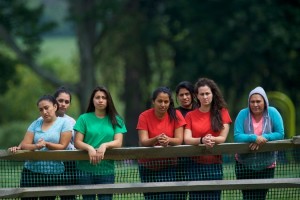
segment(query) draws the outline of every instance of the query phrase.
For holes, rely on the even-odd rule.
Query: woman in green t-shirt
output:
[[[87,151],[89,155],[89,161],[77,161],[77,168],[79,171],[78,184],[82,185],[85,184],[107,184],[114,183],[114,160],[103,160],[105,155],[106,149],[117,148],[122,146],[123,134],[127,132],[124,122],[116,110],[111,96],[108,90],[104,87],[96,87],[91,95],[86,113],[80,115],[74,127],[76,132],[75,143],[76,148]],[[98,199],[112,199],[112,194],[98,194]],[[96,199],[96,195],[83,195],[83,199]]]

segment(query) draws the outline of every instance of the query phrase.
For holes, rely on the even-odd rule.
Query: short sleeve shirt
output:
[[[108,142],[113,141],[115,134],[123,134],[127,132],[126,126],[125,126],[124,122],[120,116],[117,116],[117,121],[119,125],[113,126],[110,119],[107,115],[102,118],[96,117],[95,112],[91,112],[80,115],[74,127],[74,130],[79,132],[83,134],[84,136],[83,142],[89,144],[95,148],[99,148],[101,144]],[[102,160],[98,165],[93,165],[88,161],[77,161],[77,168],[83,171],[85,171],[100,175],[106,175],[114,173],[114,162],[111,160]]]
[[[190,129],[192,132],[192,136],[195,137],[203,137],[207,134],[209,133],[213,135],[214,136],[219,136],[220,132],[214,132],[212,129],[211,125],[211,121],[210,112],[202,112],[198,109],[197,109],[190,112],[186,115],[186,120],[187,126],[186,124],[186,129]],[[231,124],[232,122],[229,113],[227,109],[223,108],[221,111],[221,115],[223,123],[224,124]]]
[[[187,113],[186,118],[185,117],[187,123],[186,128],[186,129],[190,129],[192,133],[192,137],[199,138],[199,137],[203,137],[208,134],[211,134],[216,137],[220,135],[220,132],[215,132],[212,130],[211,123],[210,112],[202,112],[198,109],[197,109]],[[221,163],[221,156],[219,155],[216,155],[212,156],[201,156],[195,157],[192,159],[199,163],[205,164],[216,163]],[[224,124],[231,124],[232,122],[229,113],[227,109],[223,108],[222,110],[221,108],[221,115],[223,123]]]
[[[57,117],[56,121],[53,124],[48,130],[44,131],[42,130],[42,126],[44,121],[43,118],[39,118],[32,123],[29,127],[27,131],[33,133],[34,135],[33,144],[38,143],[38,140],[42,138],[46,141],[49,142],[58,144],[60,141],[61,134],[70,131],[71,133],[73,125],[66,119],[61,117]],[[25,164],[25,168],[26,168],[31,171],[38,173],[51,174],[58,174],[63,173],[64,169],[64,166],[62,162],[58,161],[27,161]],[[45,147],[39,150],[43,151],[45,151],[49,150]]]
[[[170,118],[168,114],[164,114],[166,115],[161,119],[157,118],[155,115],[154,109],[152,108],[141,113],[139,117],[138,122],[136,129],[141,130],[147,130],[150,138],[156,137],[158,135],[162,133],[166,134],[169,137],[173,138],[175,129],[179,128],[180,127],[185,126],[186,122],[181,113],[177,110],[176,111],[177,120],[174,120],[170,121]]]
[[[176,112],[177,120],[174,120],[170,121],[170,118],[168,114],[164,114],[166,115],[161,119],[157,118],[155,115],[154,109],[152,108],[141,113],[139,117],[138,122],[136,129],[139,130],[147,130],[150,138],[156,137],[156,136],[161,134],[162,133],[166,134],[169,137],[174,138],[174,130],[180,127],[185,126],[186,123],[184,118],[180,112],[180,111],[176,110]],[[176,165],[177,163],[177,158],[168,158],[166,159],[140,159],[139,162],[142,165],[150,169],[157,170],[167,167],[171,165]]]

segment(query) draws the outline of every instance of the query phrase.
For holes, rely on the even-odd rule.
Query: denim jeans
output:
[[[255,170],[249,169],[244,165],[236,161],[235,170],[236,175],[237,179],[261,179],[274,178],[275,168],[268,168],[261,170]],[[244,200],[265,200],[267,195],[268,189],[257,189],[253,190],[242,190]]]
[[[179,181],[187,181],[187,177],[188,169],[187,167],[189,163],[189,158],[187,157],[178,157],[178,164],[176,176],[176,180]],[[178,194],[174,200],[186,200],[188,195],[188,192],[182,191],[180,192],[178,192]]]
[[[213,180],[222,180],[223,176],[223,171],[222,164],[203,164],[197,163],[191,160],[189,161],[189,165],[187,165],[189,173],[187,175],[187,180],[190,181]],[[221,191],[219,190],[216,190],[212,191],[195,191],[189,192],[189,199],[192,200],[200,200],[198,199],[205,200],[217,200],[221,199]]]
[[[79,173],[78,180],[78,184],[80,185],[99,184],[110,184],[114,183],[115,176],[113,174],[111,175],[95,175],[91,173],[80,171]],[[98,200],[112,200],[113,195],[111,194],[97,194],[98,198]],[[82,195],[84,200],[95,200],[96,198],[96,194],[94,195]]]
[[[145,183],[150,182],[171,182],[176,181],[176,173],[177,169],[176,166],[171,166],[163,169],[155,170],[150,169],[143,166],[139,165],[139,170],[140,174],[141,182]],[[153,193],[144,193],[144,196],[145,200],[156,200],[160,199],[165,200],[172,200],[177,199],[178,193],[176,192],[155,192]]]
[[[63,174],[64,181],[64,185],[77,185],[77,173],[75,161],[65,161],[64,164],[65,168],[65,172]],[[60,199],[63,200],[75,200],[76,198],[76,196],[74,195],[69,195],[65,196],[60,196]]]
[[[24,167],[21,176],[20,187],[32,187],[51,186],[56,186],[63,185],[62,181],[62,176],[59,174],[48,174],[36,173],[29,170],[25,168]],[[40,200],[53,200],[57,197],[55,196],[49,196],[45,197],[39,197]],[[36,200],[39,198],[37,197],[30,197],[26,198],[20,198],[23,200]]]

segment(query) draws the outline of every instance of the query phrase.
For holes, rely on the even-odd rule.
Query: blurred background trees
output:
[[[4,148],[17,144],[22,138],[29,123],[37,117],[38,113],[35,104],[38,97],[45,93],[53,93],[57,87],[64,85],[71,89],[74,99],[69,114],[77,118],[79,114],[85,111],[90,93],[96,85],[105,85],[110,89],[120,114],[125,118],[128,131],[125,141],[125,146],[136,146],[138,137],[135,128],[139,113],[151,105],[150,95],[155,87],[165,85],[174,89],[177,83],[183,80],[194,82],[200,77],[208,77],[214,79],[220,87],[228,104],[233,121],[239,110],[247,105],[247,98],[250,90],[259,85],[267,91],[280,91],[289,96],[296,106],[298,114],[300,97],[298,90],[300,72],[297,66],[299,62],[300,32],[300,1],[276,0],[255,0],[251,1],[235,0],[228,1],[216,0],[163,0],[116,0],[112,1],[104,0],[99,1],[93,0],[0,0],[0,62],[1,66],[0,83],[0,105],[2,113],[0,117],[0,146]]]

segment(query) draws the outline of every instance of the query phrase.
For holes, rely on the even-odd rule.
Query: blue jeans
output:
[[[77,173],[75,161],[65,161],[64,164],[65,168],[65,172],[63,174],[64,181],[64,185],[76,185],[77,183],[76,181]],[[69,195],[67,196],[60,196],[60,199],[63,200],[74,200],[76,199],[76,195]]]
[[[236,161],[235,170],[236,175],[237,179],[261,179],[274,178],[275,168],[268,168],[261,170],[255,170],[249,169],[244,165]],[[252,190],[242,190],[244,200],[265,200],[267,195],[268,189],[256,189]]]
[[[80,185],[99,184],[110,184],[114,183],[115,176],[113,174],[111,175],[95,175],[91,173],[80,171],[79,170],[78,183]],[[98,200],[112,200],[113,194],[97,194],[98,198]],[[84,200],[95,200],[96,198],[96,194],[94,195],[82,195]]]
[[[176,181],[176,173],[177,171],[176,166],[173,166],[162,169],[156,170],[152,170],[143,166],[139,165],[139,170],[140,174],[141,182],[145,183],[150,182],[171,182]],[[178,193],[176,192],[155,192],[153,193],[144,193],[144,196],[145,200],[156,200],[160,199],[165,200],[172,200],[177,199]]]
[[[31,187],[50,186],[57,186],[64,185],[61,180],[62,180],[62,178],[61,174],[48,174],[36,173],[29,170],[25,168],[24,167],[21,175],[20,186],[21,187]],[[40,200],[55,200],[56,196],[45,196],[43,197],[39,197]],[[36,200],[39,198],[37,197],[23,197],[22,200]]]
[[[185,166],[189,168],[189,172],[187,176],[187,180],[190,181],[212,180],[222,180],[223,178],[223,171],[222,164],[203,164],[197,163],[191,160],[189,164],[190,165]],[[216,190],[214,191],[195,191],[189,192],[189,199],[192,200],[200,200],[198,199],[205,200],[217,200],[221,199],[221,190]]]
[[[189,163],[189,158],[187,157],[178,157],[178,164],[176,176],[177,181],[187,181],[187,175],[188,171],[187,167]],[[188,192],[182,191],[180,192],[178,192],[178,194],[175,200],[186,200],[187,198]]]

